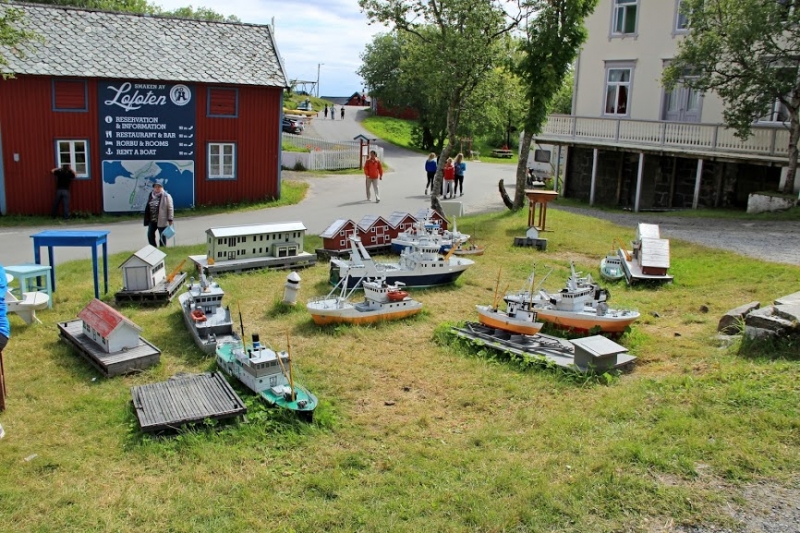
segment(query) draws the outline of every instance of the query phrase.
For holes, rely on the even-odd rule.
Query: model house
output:
[[[389,245],[391,242],[393,229],[387,220],[379,215],[365,215],[357,224],[357,233],[362,243],[371,246]]]
[[[752,137],[742,141],[723,125],[723,101],[714,93],[703,94],[680,83],[669,92],[661,84],[662,72],[677,52],[679,43],[689,30],[687,17],[680,12],[681,0],[600,0],[593,14],[587,19],[588,39],[580,53],[575,68],[575,83],[571,115],[552,115],[536,141],[556,145],[567,152],[563,194],[595,204],[629,207],[635,210],[697,207],[744,207],[751,192],[776,189],[787,179],[793,180],[795,192],[800,189],[800,178],[786,176],[788,131],[783,124],[789,118],[778,103],[755,122]]]
[[[307,266],[315,262],[314,255],[304,252],[303,246],[306,229],[302,222],[285,222],[287,223],[260,224],[211,228],[207,230],[207,251],[205,256],[190,256],[191,260],[200,268],[205,268],[212,274],[227,271],[239,271],[273,267],[284,268],[291,266]]]
[[[659,226],[654,224],[639,223],[637,229],[637,235],[636,239],[633,243],[633,256],[638,262],[643,274],[653,276],[665,276],[670,266],[670,251],[669,240],[660,238],[660,233]]]
[[[25,29],[47,38],[32,41],[23,55],[0,45],[8,64],[0,67],[0,212],[1,214],[50,214],[54,184],[51,168],[70,164],[78,177],[72,184],[72,210],[94,213],[109,212],[141,212],[154,182],[162,183],[178,208],[280,198],[282,95],[289,82],[278,52],[272,26],[99,11],[50,5],[0,3],[0,17],[11,7],[23,12]]]
[[[401,211],[393,211],[387,220],[394,230],[394,234],[393,238],[396,237],[400,233],[408,230],[412,228],[417,220],[416,218],[409,213]]]
[[[349,248],[348,235],[352,234],[356,223],[348,219],[336,219],[320,236],[323,240],[323,248],[330,250],[345,250]]]
[[[118,352],[124,349],[132,349],[139,346],[139,335],[142,329],[117,311],[98,299],[94,299],[77,315],[83,322],[82,332],[85,336],[99,346],[104,352],[111,353]]]
[[[151,290],[166,279],[166,273],[164,260],[167,255],[153,246],[147,245],[136,252],[127,259],[120,267],[123,272],[123,286],[125,291],[136,291]]]

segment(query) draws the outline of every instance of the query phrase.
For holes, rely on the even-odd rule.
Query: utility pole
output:
[[[319,86],[320,78],[320,67],[325,64],[323,63],[318,63],[317,81],[316,88],[317,86],[316,97],[319,98],[320,96]]]

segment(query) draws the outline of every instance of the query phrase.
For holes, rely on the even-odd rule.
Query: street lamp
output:
[[[320,96],[319,86],[320,78],[320,67],[325,64],[323,63],[318,63],[317,82],[316,86],[317,88],[317,92],[316,97],[319,98]]]

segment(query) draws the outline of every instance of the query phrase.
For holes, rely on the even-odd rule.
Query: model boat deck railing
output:
[[[787,128],[780,126],[753,126],[751,136],[744,140],[734,136],[736,131],[721,124],[690,123],[558,115],[550,115],[541,133],[535,136],[538,142],[552,142],[556,144],[566,141],[579,143],[654,148],[671,151],[722,154],[733,154],[771,158],[779,162],[787,162],[789,133]]]

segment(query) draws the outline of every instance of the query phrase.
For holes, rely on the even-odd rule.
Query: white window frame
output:
[[[789,121],[789,113],[784,104],[776,97],[767,113],[756,120],[757,124],[774,125],[782,125]],[[786,120],[780,120],[777,118],[781,111],[783,109],[783,114],[787,117]]]
[[[604,75],[605,77],[603,86],[602,103],[602,115],[607,117],[624,118],[630,117],[632,101],[632,90],[634,82],[635,62],[626,61],[624,62],[606,62]],[[617,87],[627,85],[627,96],[625,113],[609,113],[606,109],[607,96],[610,83],[612,83]],[[613,70],[629,70],[629,80],[626,82],[609,82],[609,76]],[[618,101],[618,96],[615,100]]]
[[[78,179],[90,179],[89,166],[89,144],[88,140],[82,139],[57,139],[55,147],[56,153],[56,166],[60,167],[65,164],[69,164],[75,173]],[[77,155],[81,153],[83,154],[84,161],[82,165],[77,162]],[[66,144],[67,150],[62,150],[62,144]],[[82,145],[82,150],[77,149]]]
[[[675,0],[675,14],[673,26],[673,35],[680,35],[685,34],[689,32],[689,18],[687,14],[681,14],[681,6],[684,0]],[[680,26],[681,22],[685,25]]]
[[[207,145],[207,172],[209,180],[233,180],[237,179],[236,170],[236,143],[228,142],[209,142]],[[225,167],[227,166],[224,158],[230,157],[230,171],[226,172]],[[225,154],[224,151],[227,148],[231,148],[231,154]],[[219,158],[216,163],[212,162],[213,157]]]
[[[610,34],[611,37],[638,37],[638,22],[640,15],[641,4],[640,0],[612,0],[612,8]],[[623,30],[626,25],[624,18],[628,16],[628,8],[635,8],[635,18],[633,31],[628,33]],[[623,31],[617,31],[620,12],[623,14],[623,21],[622,25]]]

